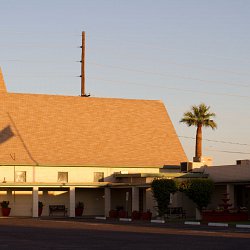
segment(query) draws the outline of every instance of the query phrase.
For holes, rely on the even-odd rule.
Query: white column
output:
[[[70,202],[69,213],[69,217],[75,217],[75,187],[70,187],[69,194]]]
[[[139,211],[139,188],[137,187],[132,187],[132,211]]]
[[[11,200],[12,192],[11,188],[10,190],[9,188],[7,191],[7,196],[8,198],[6,199]]]
[[[105,216],[108,217],[109,217],[109,212],[111,208],[111,189],[107,187],[103,189],[105,189],[104,201],[105,203]]]
[[[227,184],[227,188],[228,198],[230,199],[229,202],[230,203],[232,204],[232,207],[235,207],[235,203],[234,190],[234,185],[232,184]]]
[[[38,193],[39,187],[35,186],[34,185],[32,193],[33,201],[32,217],[36,218],[37,216],[38,218]]]

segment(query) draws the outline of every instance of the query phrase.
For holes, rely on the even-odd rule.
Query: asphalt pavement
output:
[[[180,223],[172,223],[161,225],[153,225],[149,223],[123,223],[116,221],[101,221],[86,219],[76,220],[57,218],[50,219],[14,218],[0,218],[0,249],[94,249],[124,250],[131,249],[200,249],[220,249],[250,249],[250,229],[223,228],[200,226],[194,226],[184,225]]]

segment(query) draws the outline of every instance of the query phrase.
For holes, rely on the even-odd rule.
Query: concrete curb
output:
[[[200,222],[192,221],[185,221],[184,224],[187,225],[201,225],[201,223]]]
[[[212,226],[223,227],[228,227],[228,224],[226,223],[218,223],[210,222],[209,221],[208,226]]]
[[[158,220],[157,219],[149,221],[152,223],[161,223],[162,224],[166,222],[163,220]]]
[[[229,225],[228,223],[210,222],[209,222],[205,224],[201,224],[201,222],[199,221],[184,221],[184,225],[197,226],[205,225],[209,226],[218,227],[229,227]],[[231,225],[231,227],[246,229],[250,229],[250,224],[238,224],[234,225]],[[162,219],[153,219],[150,221],[151,223],[162,224],[166,223],[169,224]],[[132,219],[130,218],[119,218],[119,221],[128,222],[132,222]],[[98,216],[94,218],[97,220],[107,220],[107,217]],[[7,218],[5,217],[0,217],[3,218]]]
[[[244,224],[236,224],[236,228],[250,228],[250,225]]]
[[[106,220],[108,218],[104,217],[95,217],[95,219],[100,220]]]
[[[119,218],[119,221],[127,221],[131,222],[133,220],[130,218]]]

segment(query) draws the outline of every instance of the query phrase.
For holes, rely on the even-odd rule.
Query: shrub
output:
[[[214,184],[212,180],[208,179],[204,179],[198,178],[200,179],[192,179],[186,180],[180,183],[179,186],[179,190],[183,192],[196,204],[198,209],[201,211],[203,207],[207,207],[207,206],[210,202],[211,198],[214,188]]]
[[[151,184],[151,186],[154,198],[156,200],[157,204],[157,210],[159,214],[159,216],[164,216],[164,215],[167,211],[168,206],[170,202],[170,195],[171,193],[175,193],[177,190],[177,186],[176,182],[172,179],[167,179],[161,178],[163,179],[154,179]]]

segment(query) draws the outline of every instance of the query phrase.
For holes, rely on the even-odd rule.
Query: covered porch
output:
[[[130,217],[133,210],[144,211],[148,208],[147,199],[147,192],[148,186],[143,185],[139,186],[117,183],[112,183],[99,182],[101,183],[61,184],[56,183],[52,184],[44,184],[20,183],[17,185],[16,183],[0,184],[0,202],[4,201],[9,201],[9,206],[11,210],[10,216],[25,216],[38,217],[38,202],[43,202],[43,209],[42,216],[50,216],[49,206],[54,205],[63,205],[67,210],[67,217],[76,217],[75,210],[76,204],[80,202],[84,203],[84,209],[83,216],[87,217],[102,216],[109,216],[109,211],[118,207],[123,207],[128,213]],[[59,212],[57,216],[61,216]]]

